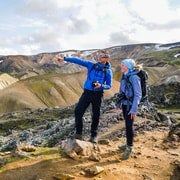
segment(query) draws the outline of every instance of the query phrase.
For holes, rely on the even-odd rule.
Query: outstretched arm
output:
[[[89,68],[92,67],[93,63],[94,64],[92,61],[86,60],[80,58],[74,57],[57,57],[57,61],[60,62],[67,61],[68,62],[77,64],[88,68],[89,66]]]

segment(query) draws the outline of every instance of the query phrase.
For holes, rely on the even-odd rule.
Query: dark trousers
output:
[[[128,116],[129,110],[132,108],[126,105],[122,105],[122,108],[123,116],[125,120],[126,136],[126,142],[128,146],[133,146],[134,133],[133,124],[134,124],[134,120],[131,119],[131,115],[129,115]]]
[[[102,100],[103,93],[102,91],[100,92],[85,90],[81,96],[77,105],[75,109],[75,122],[76,134],[82,134],[83,128],[83,116],[87,108],[91,103],[92,105],[92,115],[91,132],[91,136],[93,137],[97,136],[97,132],[99,123],[100,112],[100,108]]]

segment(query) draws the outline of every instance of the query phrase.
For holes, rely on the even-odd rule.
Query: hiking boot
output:
[[[74,139],[77,139],[82,140],[82,135],[80,134],[75,134],[74,137]]]
[[[125,151],[127,146],[125,143],[124,145],[118,146],[118,149],[122,151]]]
[[[123,153],[120,159],[123,160],[125,160],[129,158],[132,152],[132,147],[130,146],[126,146],[125,152]]]
[[[92,143],[93,143],[97,144],[98,142],[96,135],[95,137],[91,137],[89,141]]]

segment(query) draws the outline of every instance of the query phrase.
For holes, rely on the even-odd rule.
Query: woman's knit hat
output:
[[[135,67],[135,61],[132,59],[125,59],[122,61],[122,65],[123,63],[129,70],[133,70]]]

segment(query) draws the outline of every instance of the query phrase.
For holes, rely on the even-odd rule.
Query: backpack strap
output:
[[[89,74],[94,68],[96,71],[100,71],[104,72],[104,81],[105,83],[107,73],[107,69],[109,68],[105,67],[101,69],[99,68],[98,63],[94,63],[96,64],[93,64],[92,68],[90,69]]]
[[[123,74],[121,80],[124,80],[125,82],[125,91],[130,88],[134,88],[132,86],[131,80],[130,79],[132,75],[128,77],[124,77],[126,76]],[[127,100],[131,101],[132,102],[133,101],[133,97],[127,97],[126,94],[124,99]],[[125,92],[124,91],[124,93],[125,93]]]
[[[92,67],[90,71],[93,69],[98,70],[96,71],[101,71],[106,72],[107,71],[107,67],[102,68],[104,69],[99,70],[99,68],[98,63],[95,63]]]

